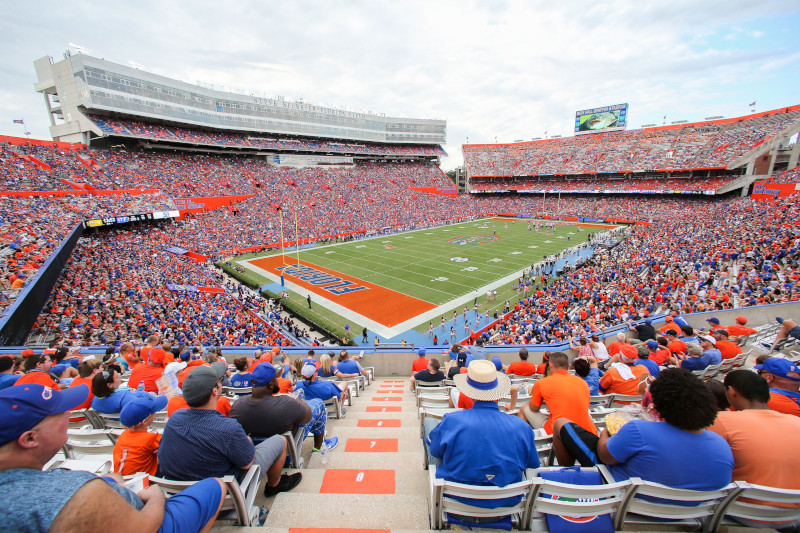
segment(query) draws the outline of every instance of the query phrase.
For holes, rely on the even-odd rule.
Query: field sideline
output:
[[[489,218],[459,224],[308,248],[300,251],[288,250],[285,256],[273,252],[235,261],[263,284],[279,282],[283,273],[287,290],[305,300],[310,294],[315,315],[323,307],[339,317],[327,317],[335,322],[348,322],[356,333],[364,327],[388,339],[410,329],[427,330],[426,324],[457,309],[460,313],[466,303],[472,310],[475,290],[479,291],[479,302],[486,303],[486,290],[498,288],[498,299],[502,298],[524,269],[550,255],[585,242],[590,234],[616,227],[612,225],[557,223],[554,232],[528,230],[528,219]]]

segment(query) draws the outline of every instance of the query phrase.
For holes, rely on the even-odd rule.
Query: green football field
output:
[[[486,286],[497,286],[499,304],[513,292],[510,288],[520,271],[550,255],[585,242],[590,234],[611,229],[611,225],[564,223],[556,223],[555,231],[528,229],[528,221],[524,219],[489,218],[465,223],[303,249],[298,252],[286,249],[286,263],[294,264],[298,255],[301,261],[327,269],[425,301],[437,307],[436,313],[443,314],[462,307],[466,298],[471,305],[476,288],[480,291],[480,301],[484,304]],[[252,255],[239,263],[248,270],[247,275],[262,284],[276,281],[258,273],[246,261],[276,253]],[[312,312],[336,323],[344,323],[348,318],[324,310],[319,304]],[[427,331],[427,320],[413,328],[419,331]],[[295,295],[300,302],[304,295]],[[514,280],[500,283],[505,278]]]

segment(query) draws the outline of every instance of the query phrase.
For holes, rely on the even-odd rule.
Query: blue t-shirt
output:
[[[335,376],[338,371],[337,365],[332,364],[329,371],[325,372],[324,368],[320,367],[318,370],[318,375],[321,377],[335,377]]]
[[[20,376],[12,374],[0,374],[0,390],[7,388],[14,385]]]
[[[120,413],[123,406],[132,401],[138,398],[152,398],[151,394],[145,391],[137,391],[126,388],[125,389],[119,388],[112,394],[105,398],[94,397],[91,404],[92,409],[105,414],[115,414]]]
[[[338,371],[344,374],[360,374],[360,372],[357,361],[349,359],[348,360],[342,361],[337,364]]]
[[[599,395],[599,382],[600,374],[598,368],[590,368],[590,372],[585,378],[581,378],[586,382],[589,388],[590,395]]]
[[[7,531],[46,532],[50,530],[52,523],[66,504],[83,485],[98,478],[95,474],[83,471],[55,470],[45,472],[33,469],[20,468],[0,471],[0,499],[3,503],[2,520],[2,528]],[[142,509],[143,503],[135,493],[113,482],[107,483],[126,500],[138,510]],[[19,496],[25,494],[46,494],[47,498],[42,498],[34,505]]]
[[[706,361],[706,366],[720,364],[722,361],[722,355],[720,350],[714,348],[705,351],[702,355],[701,358]]]
[[[679,367],[685,369],[692,371],[701,370],[705,369],[708,365],[702,357],[688,357],[682,361]]]
[[[295,390],[303,390],[305,399],[308,400],[315,398],[325,401],[334,397],[340,397],[343,391],[334,383],[330,381],[320,380],[318,379],[310,383],[305,380],[299,381],[295,387]]]
[[[654,361],[647,359],[637,359],[634,364],[634,366],[637,365],[645,366],[648,370],[652,377],[658,377],[659,373],[659,367]]]
[[[251,380],[252,374],[248,372],[249,373],[240,373],[236,372],[238,373],[233,374],[230,379],[231,387],[241,388],[250,387],[252,386]]]
[[[195,481],[210,477],[221,477],[227,475],[238,476],[242,469],[254,460],[255,448],[238,421],[226,417],[215,410],[190,408],[177,411],[170,417],[164,430],[158,452],[159,476],[174,480]]]
[[[437,467],[436,476],[446,480],[474,485],[501,486],[521,481],[526,468],[538,468],[540,464],[532,428],[521,418],[500,413],[496,402],[475,401],[472,409],[446,414],[441,421],[431,432],[428,438],[429,450],[433,456],[442,459],[442,463]],[[515,503],[519,498],[495,500],[468,500],[471,504],[488,508],[494,508]]]
[[[709,430],[698,434],[684,431],[665,422],[651,422],[635,420],[627,423],[607,441],[608,452],[621,464],[607,466],[616,481],[637,477],[669,486],[694,490],[716,490],[730,483],[734,464],[733,456],[729,445],[722,437]]]

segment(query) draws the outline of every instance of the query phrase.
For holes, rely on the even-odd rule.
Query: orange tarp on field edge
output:
[[[322,267],[300,260],[300,267],[296,266],[296,260],[290,265],[285,265],[283,256],[277,256],[249,260],[248,263],[278,276],[283,275],[285,279],[299,285],[305,291],[321,296],[369,319],[388,327],[394,326],[436,307],[434,304]]]

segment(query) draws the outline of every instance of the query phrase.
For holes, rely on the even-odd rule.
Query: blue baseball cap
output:
[[[47,417],[56,414],[60,414],[75,408],[86,400],[89,395],[89,387],[84,384],[69,388],[62,391],[38,384],[26,384],[12,386],[0,391],[0,421],[0,447],[15,440],[21,435],[34,427]]]
[[[128,403],[122,408],[119,419],[121,424],[126,427],[133,427],[141,423],[152,414],[162,410],[166,408],[169,399],[165,396],[138,398]]]
[[[719,325],[720,323],[719,319],[715,317],[711,317],[711,318],[706,319],[706,323],[707,322],[714,324]]]
[[[773,357],[765,360],[763,364],[754,366],[754,369],[758,370],[762,370],[793,381],[800,381],[800,368],[789,360],[777,357]],[[788,374],[795,374],[796,377],[793,377]]]
[[[456,362],[458,367],[462,367],[466,365],[467,363],[467,354],[464,352],[459,352],[456,357]]]
[[[425,348],[420,348],[417,353],[419,357],[424,357],[426,354],[427,353]]]
[[[274,379],[277,374],[277,371],[273,365],[265,362],[258,365],[253,371],[251,377],[251,382],[256,386],[264,386],[270,383]]]
[[[659,345],[657,341],[651,339],[647,341],[646,345],[648,349],[653,350],[657,350]]]
[[[503,366],[502,363],[501,358],[500,360],[499,356],[494,356],[491,360],[495,367],[497,371],[501,371]]]

